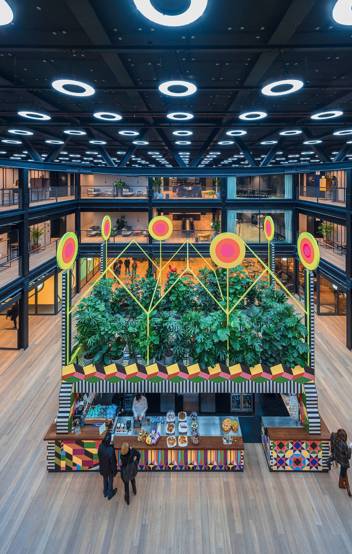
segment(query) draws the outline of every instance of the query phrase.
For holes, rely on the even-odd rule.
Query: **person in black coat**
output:
[[[136,483],[135,479],[138,471],[138,465],[141,457],[140,452],[135,449],[130,447],[128,443],[123,443],[121,447],[121,478],[124,484],[125,490],[125,500],[128,506],[130,501],[129,482],[131,481],[133,492],[135,496],[137,494]]]
[[[113,489],[113,479],[117,472],[117,463],[115,450],[113,445],[111,445],[111,434],[109,431],[105,436],[102,442],[99,447],[98,451],[98,455],[100,467],[100,473],[103,477],[104,485],[103,493],[105,498],[106,496],[109,500],[116,494],[117,488]]]

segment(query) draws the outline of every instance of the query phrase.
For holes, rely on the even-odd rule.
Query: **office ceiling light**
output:
[[[334,20],[338,23],[342,25],[352,26],[352,0],[337,0],[337,1],[333,9],[332,15]]]
[[[90,85],[86,83],[79,81],[68,79],[60,79],[52,82],[52,87],[60,93],[72,96],[81,97],[87,97],[91,96],[95,94],[95,89]]]
[[[322,142],[322,140],[307,140],[302,143],[305,145],[314,145],[321,144]]]
[[[167,118],[171,120],[180,121],[185,121],[190,120],[194,118],[194,115],[190,113],[186,112],[172,112],[167,114]]]
[[[5,0],[0,0],[0,26],[4,26],[10,24],[13,20],[14,16],[13,11],[9,5]]]
[[[321,120],[332,119],[343,116],[343,111],[337,110],[329,110],[331,111],[327,111],[314,114],[311,117],[312,120]]]
[[[2,139],[1,142],[7,144],[19,145],[22,144],[22,141],[18,140],[8,139]]]
[[[8,133],[15,135],[24,136],[32,136],[34,133],[31,131],[24,130],[20,129],[10,129],[9,128]]]
[[[182,137],[191,136],[193,135],[193,132],[188,130],[176,130],[178,131],[173,131],[173,135]]]
[[[98,140],[94,139],[95,140],[89,140],[89,143],[95,145],[106,145],[107,143],[107,142],[102,140]]]
[[[242,113],[239,115],[239,119],[247,121],[251,121],[260,120],[265,118],[269,115],[266,112],[262,111],[254,111],[250,112],[246,112]]]
[[[303,88],[304,84],[303,81],[296,79],[285,79],[287,80],[282,80],[271,83],[265,86],[261,91],[263,95],[270,96],[281,96],[291,94],[298,91]]]
[[[301,130],[287,130],[285,131],[281,131],[279,134],[282,136],[295,136],[303,133],[302,132]]]
[[[152,0],[133,0],[136,7],[142,15],[151,21],[160,25],[170,27],[179,27],[188,25],[199,19],[204,13],[207,7],[208,0],[191,0],[188,8],[180,14],[170,15],[163,13],[154,7]]]
[[[19,116],[24,118],[29,119],[40,121],[47,121],[51,120],[51,116],[47,114],[39,112],[35,112],[26,110],[23,110],[18,112]]]
[[[100,120],[107,121],[119,121],[123,119],[121,115],[117,113],[109,112],[95,112],[93,115],[95,118]]]
[[[137,140],[133,141],[133,144],[139,146],[144,146],[149,145],[149,142],[144,140]]]
[[[64,141],[58,140],[50,139],[45,141],[47,144],[56,145],[60,145],[64,144]]]
[[[227,140],[223,140],[218,142],[218,145],[223,146],[229,146],[234,144],[234,141]]]
[[[345,136],[352,135],[352,129],[348,129],[346,130],[342,130],[336,131],[332,134],[335,136]]]
[[[183,140],[179,140],[174,143],[177,145],[182,146],[186,146],[191,144],[191,141]]]
[[[132,130],[122,130],[118,132],[118,134],[123,136],[130,137],[138,136],[140,133],[136,131]]]
[[[179,80],[172,80],[159,84],[159,91],[164,94],[168,96],[177,97],[185,97],[193,95],[197,92],[197,86],[190,82]],[[182,89],[181,91],[177,90],[171,90],[176,88],[177,89]]]
[[[227,131],[226,134],[228,136],[235,137],[239,137],[243,136],[247,134],[247,131],[243,130],[229,130],[231,131]]]
[[[68,129],[70,130],[64,130],[64,134],[65,134],[73,136],[82,136],[88,134],[84,131],[80,130],[74,130]]]

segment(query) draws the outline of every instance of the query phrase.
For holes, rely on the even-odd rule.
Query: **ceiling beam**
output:
[[[187,166],[177,152],[176,153],[175,147],[168,138],[166,134],[165,134],[163,130],[159,129],[158,132],[159,135],[162,140],[167,148],[169,152],[173,157],[178,167],[184,168],[187,167]]]
[[[272,147],[267,154],[260,164],[261,167],[265,167],[269,165],[271,163],[275,156],[281,146],[281,142],[279,140],[278,144],[273,145]]]
[[[345,144],[340,151],[336,156],[333,161],[335,162],[333,163],[344,162],[345,159],[350,150],[352,145],[350,144]]]
[[[48,157],[46,161],[49,163],[51,163],[55,161],[59,156],[64,149],[65,149],[69,142],[71,137],[68,137],[64,142],[64,144],[58,146],[58,148],[54,149],[50,155]]]
[[[325,152],[323,148],[317,145],[312,145],[308,144],[310,145],[303,145],[304,147],[311,148],[318,156],[322,162],[326,163],[330,162],[330,159]],[[301,129],[303,130],[303,134],[306,140],[314,140],[314,138],[311,134],[307,129]]]
[[[26,139],[24,141],[25,146],[33,160],[33,161],[40,162],[42,161],[42,157],[41,156],[33,145],[32,145],[30,140]]]
[[[220,130],[217,126],[211,133],[206,141],[203,145],[201,150],[199,151],[197,155],[193,160],[191,164],[191,167],[197,167],[202,159],[204,157],[208,150],[210,146],[213,142],[218,134]]]
[[[252,166],[257,168],[257,164],[252,154],[249,150],[245,143],[240,139],[236,137],[235,141],[237,145],[240,150],[244,155],[246,159],[250,164]]]
[[[102,146],[98,146],[94,145],[94,148],[97,148],[101,154],[104,160],[107,164],[109,166],[113,167],[117,167],[117,165],[111,157],[108,151]]]

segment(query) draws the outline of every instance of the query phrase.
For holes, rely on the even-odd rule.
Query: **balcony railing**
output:
[[[21,258],[15,254],[10,255],[12,256],[7,256],[3,258],[0,258],[0,288],[5,285],[13,281],[20,276],[20,272]]]
[[[149,235],[147,229],[136,229],[131,227],[127,225],[124,229],[119,230],[115,229],[112,230],[112,234],[110,239],[110,243],[128,243],[134,240],[141,243],[149,243]],[[98,243],[102,241],[101,232],[100,226],[93,225],[89,229],[81,231],[81,242],[86,243]]]
[[[147,187],[126,185],[125,187],[116,187],[112,185],[106,186],[81,186],[81,198],[108,198],[129,199],[148,198],[148,191]]]
[[[166,190],[154,191],[153,196],[154,200],[180,200],[184,199],[187,200],[191,199],[198,200],[213,200],[220,199],[220,191],[209,189],[205,190],[200,187],[192,186],[184,186],[182,187],[171,187],[170,190]]]
[[[29,198],[30,204],[36,203],[40,203],[61,202],[67,200],[74,199],[74,190],[69,187],[49,187],[51,188],[37,189],[29,189]]]
[[[29,266],[30,270],[35,268],[52,258],[55,258],[57,249],[58,239],[54,239],[49,242],[41,243],[31,243],[29,247]]]
[[[18,207],[19,203],[19,189],[17,188],[3,188],[5,189],[0,189],[0,209],[9,209],[13,208]]]
[[[212,229],[198,229],[186,231],[180,231],[174,230],[171,237],[165,242],[169,243],[181,243],[187,241],[194,243],[210,243],[211,241],[217,233]]]
[[[329,190],[321,191],[319,186],[314,186],[310,185],[306,186],[302,183],[300,186],[299,195],[300,199],[312,202],[344,205],[346,204],[346,187],[341,187],[332,188]]]

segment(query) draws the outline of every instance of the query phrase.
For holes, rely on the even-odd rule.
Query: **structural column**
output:
[[[29,272],[29,224],[28,220],[29,200],[29,189],[28,185],[29,177],[29,171],[25,169],[19,169],[19,183],[21,204],[24,214],[21,222],[18,228],[19,242],[20,270],[20,274],[24,279],[23,289],[19,303],[19,322],[18,347],[24,349],[28,348],[29,342],[29,326],[28,303],[28,290],[29,282],[28,278]]]

